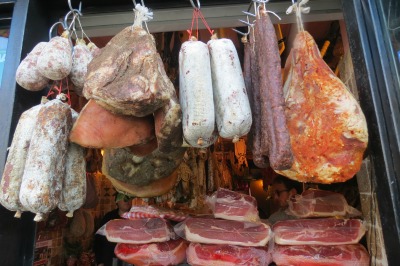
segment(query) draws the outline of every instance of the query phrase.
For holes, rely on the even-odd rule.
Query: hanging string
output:
[[[71,100],[69,86],[68,82],[68,78],[66,78],[64,79],[59,81],[54,81],[54,82],[45,98],[51,98],[49,97],[53,95],[57,96],[55,98],[60,100],[64,102],[67,101],[68,104],[71,105]],[[63,81],[65,80],[67,89],[66,91],[66,95],[64,92],[63,94]]]
[[[194,21],[196,21],[196,34],[197,40],[199,37],[199,18],[200,18],[212,37],[213,33],[214,35],[214,30],[211,29],[208,24],[204,16],[199,8],[195,8],[193,11],[191,27],[189,31],[188,29],[187,31],[189,34],[189,39],[191,39],[193,31]]]
[[[152,20],[153,18],[153,12],[146,7],[141,5],[142,4],[136,4],[134,10],[133,8],[135,16],[134,23],[132,26],[133,27],[142,27],[142,23],[144,22],[146,27],[147,32],[149,32],[149,30],[147,26],[147,21]]]
[[[304,5],[308,3],[309,0],[301,0],[301,1],[296,3],[295,0],[292,0],[292,5],[287,9],[286,14],[290,14],[294,12],[295,12],[296,16],[297,26],[299,32],[304,31],[304,28],[301,13],[306,14],[310,12],[310,7],[304,7]]]

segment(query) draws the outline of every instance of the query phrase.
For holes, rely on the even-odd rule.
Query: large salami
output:
[[[84,148],[77,144],[73,143],[69,143],[68,146],[66,158],[65,175],[63,181],[62,191],[60,197],[60,201],[58,204],[59,209],[64,211],[68,211],[67,217],[72,217],[74,211],[78,209],[85,203],[86,197],[86,169],[85,152]],[[73,122],[75,122],[78,116],[78,113],[72,109],[71,110]]]
[[[25,209],[37,214],[34,219],[36,221],[41,221],[44,214],[49,212],[56,207],[59,201],[65,169],[66,152],[68,145],[68,137],[69,131],[72,125],[71,111],[70,107],[59,100],[55,99],[44,104],[38,114],[36,126],[34,128],[31,142],[26,162],[19,196],[21,203]]]
[[[271,166],[274,170],[281,170],[291,168],[293,161],[289,132],[286,125],[285,106],[282,87],[281,62],[277,43],[278,45],[274,27],[266,10],[261,5],[255,27],[255,47],[258,60],[258,65],[260,73],[259,79],[260,85],[260,97],[262,104],[261,114],[263,127],[265,127],[265,131],[268,135],[267,139],[263,137],[263,141],[269,141],[269,151],[268,155]]]
[[[75,85],[74,90],[79,96],[82,96],[82,92],[87,72],[87,67],[93,57],[89,49],[86,45],[84,39],[77,39],[74,48],[72,60],[72,67],[70,75],[71,81]]]
[[[0,203],[6,208],[12,211],[16,211],[15,217],[19,218],[24,209],[19,200],[19,194],[28,151],[31,141],[33,129],[36,124],[37,116],[42,105],[37,105],[24,112],[21,116],[17,125],[11,145],[0,184]]]

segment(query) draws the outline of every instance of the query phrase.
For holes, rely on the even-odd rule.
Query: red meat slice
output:
[[[289,203],[288,211],[293,215],[300,218],[315,217],[335,217],[339,216],[346,217],[350,217],[361,216],[361,212],[354,208],[348,205],[346,199],[342,194],[334,192],[322,190],[314,189],[309,189],[304,192],[300,195],[296,195]]]
[[[270,238],[270,228],[267,224],[261,223],[245,222],[207,218],[190,218],[185,219],[185,225],[184,230],[185,236],[188,241],[209,244],[227,244],[243,246],[265,246],[268,242]]]
[[[154,120],[152,115],[144,117],[138,117],[122,115],[118,115],[111,112],[98,105],[94,100],[90,100],[84,107],[81,112],[70,133],[69,140],[84,147],[93,148],[119,148],[148,143],[155,138]]]
[[[122,219],[117,219],[109,221],[105,226],[105,233],[108,241],[113,242],[121,243],[138,244],[145,244],[153,242],[162,242],[170,240],[171,234],[172,233],[166,221],[162,219],[158,218],[151,218],[147,219],[130,220]]]
[[[272,229],[274,233],[274,237],[275,243],[283,245],[331,245],[354,244],[359,242],[359,241],[365,233],[366,229],[361,220],[357,219],[345,219],[324,218],[320,219],[304,219],[281,221],[276,222]]]
[[[145,265],[148,266],[158,266],[177,265],[184,262],[186,257],[186,251],[188,243],[182,239],[178,239],[176,240],[170,240],[166,242],[145,244],[140,245],[134,244],[118,243],[115,249],[115,255],[121,260],[134,265],[139,266]]]
[[[190,265],[202,265],[206,266],[210,265],[227,266],[245,265],[248,266],[267,266],[272,260],[271,255],[268,251],[268,247],[243,247],[231,245],[210,245],[194,243],[191,243],[187,250],[187,260]]]
[[[186,219],[189,216],[181,212],[176,210],[164,208],[156,206],[132,206],[132,207],[129,212],[123,213],[122,218],[132,219],[132,220],[136,219],[145,218],[156,218],[156,217],[170,220],[180,222]]]
[[[353,244],[355,245],[323,246],[309,246],[305,245],[297,246],[284,246],[276,245],[272,254],[272,258],[275,263],[280,266],[287,266],[291,265],[302,266],[323,266],[327,265],[334,266],[369,266],[369,254],[363,246],[359,244]]]
[[[213,211],[215,218],[220,218],[229,220],[244,221],[248,221],[255,222],[260,220],[257,207],[257,202],[255,198],[249,195],[242,194],[240,193],[223,188],[219,188],[212,196],[207,199],[208,204]]]

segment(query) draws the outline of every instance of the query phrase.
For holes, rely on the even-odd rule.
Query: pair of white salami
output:
[[[231,139],[235,142],[242,136],[248,133],[252,122],[250,106],[245,86],[239,59],[234,45],[230,39],[218,39],[210,40],[207,45],[204,43],[193,39],[183,43],[179,55],[180,79],[180,101],[183,117],[182,121],[184,138],[191,146],[201,148],[207,147],[214,143],[217,137],[217,133],[215,127],[216,123],[219,135],[224,138]]]

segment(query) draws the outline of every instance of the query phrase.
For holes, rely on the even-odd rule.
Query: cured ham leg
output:
[[[343,182],[353,177],[359,171],[368,140],[368,135],[365,117],[358,103],[343,83],[332,71],[321,57],[317,46],[311,35],[304,30],[296,36],[290,58],[291,66],[284,87],[285,95],[287,124],[290,134],[291,144],[294,156],[294,162],[290,170],[275,171],[297,181],[305,182],[326,183]]]

